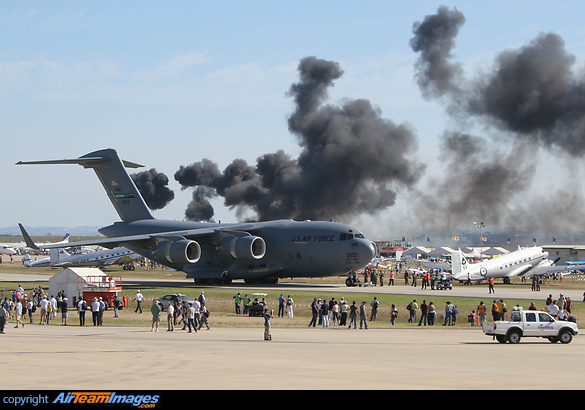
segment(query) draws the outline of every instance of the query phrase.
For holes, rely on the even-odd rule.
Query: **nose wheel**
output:
[[[357,277],[357,273],[353,270],[347,274],[347,278],[345,282],[347,287],[353,287],[358,286],[360,282],[359,281]]]

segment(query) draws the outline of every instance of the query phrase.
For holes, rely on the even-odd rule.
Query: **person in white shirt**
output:
[[[57,301],[54,296],[51,296],[50,300],[49,300],[51,304],[52,310],[52,312],[51,313],[53,318],[56,318],[57,314]]]
[[[29,323],[32,324],[33,322],[33,307],[34,305],[31,298],[27,303],[27,310],[29,317]],[[36,311],[36,306],[35,309]]]
[[[100,305],[97,298],[95,297],[94,297],[91,307],[92,313],[93,325],[96,326],[98,325],[98,320]]]
[[[141,294],[140,290],[137,290],[137,292],[133,300],[136,300],[137,302],[137,307],[135,311],[136,314],[139,310],[143,314],[141,305],[143,300],[143,294]]]
[[[20,300],[21,299],[17,299],[17,302],[15,306],[16,316],[16,324],[15,328],[18,328],[19,323],[20,324],[24,327],[24,323],[21,320],[23,308],[22,304]]]
[[[193,307],[193,303],[190,302],[187,311],[187,325],[189,329],[189,333],[193,332],[192,331],[192,327],[197,333],[197,329],[195,323],[195,308]]]
[[[50,303],[49,302],[46,297],[47,296],[42,296],[42,298],[40,302],[41,315],[39,324],[47,324],[48,322],[48,312],[47,310]]]
[[[174,316],[173,318],[174,311],[174,307],[171,302],[168,302],[167,311],[167,320],[168,324],[167,331],[173,331],[174,329]]]
[[[559,312],[559,308],[553,303],[551,303],[551,304],[547,306],[547,311],[548,309],[549,314],[555,318],[557,318],[557,316]]]

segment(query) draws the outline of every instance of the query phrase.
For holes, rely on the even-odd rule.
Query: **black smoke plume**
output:
[[[463,14],[455,9],[449,10],[444,6],[439,8],[437,14],[425,17],[424,21],[415,23],[413,27],[414,35],[410,42],[412,50],[421,54],[415,65],[418,83],[424,96],[431,98],[445,95],[451,98],[451,109],[455,109],[458,113],[476,118],[488,125],[511,134],[513,138],[523,138],[533,142],[539,142],[548,147],[561,148],[565,153],[581,157],[585,152],[585,79],[582,72],[576,73],[574,69],[575,57],[565,51],[563,38],[554,33],[540,34],[528,44],[518,49],[510,49],[500,53],[491,68],[480,73],[475,80],[466,81],[460,64],[452,62],[452,52],[459,29],[465,20]]]
[[[569,196],[563,191],[544,193],[534,199],[526,196],[533,183],[540,152],[550,156],[560,156],[566,161],[582,157],[585,152],[585,87],[583,73],[574,71],[575,57],[565,51],[563,39],[555,33],[540,34],[526,45],[517,49],[508,49],[499,54],[490,68],[484,69],[473,79],[467,80],[459,63],[453,61],[453,50],[458,33],[465,20],[463,13],[441,6],[436,14],[425,17],[423,21],[414,23],[410,46],[420,55],[415,65],[415,76],[423,96],[428,99],[440,98],[455,121],[454,130],[445,132],[442,138],[441,158],[445,175],[443,179],[437,177],[430,188],[425,189],[430,196],[445,199],[420,214],[425,217],[449,214],[456,219],[471,221],[477,218],[490,219],[493,225],[517,226],[536,222],[532,216],[538,215],[540,224],[571,223],[572,216],[561,211],[575,211],[575,206],[565,206],[564,198],[580,196],[574,189]],[[485,137],[474,137],[463,131],[472,126],[483,129]],[[545,210],[550,211],[559,199],[564,203],[552,214],[546,215]]]
[[[291,86],[287,94],[294,99],[296,108],[288,121],[289,130],[298,138],[302,151],[296,159],[282,151],[263,155],[257,159],[256,166],[251,166],[245,160],[236,159],[222,172],[215,163],[206,159],[180,168],[174,178],[184,187],[205,187],[213,190],[205,192],[208,197],[216,194],[224,198],[225,205],[236,209],[240,218],[249,210],[254,212],[257,220],[268,220],[281,218],[322,220],[350,218],[362,213],[374,213],[387,208],[395,203],[397,188],[414,186],[422,174],[424,167],[407,156],[416,150],[416,134],[408,125],[398,125],[381,117],[381,112],[368,101],[363,99],[345,101],[342,105],[327,104],[327,90],[344,74],[338,63],[306,56],[298,65],[299,81]],[[194,201],[207,200],[198,196]]]
[[[414,36],[410,42],[411,48],[416,52],[420,52],[421,56],[415,64],[417,82],[424,95],[429,98],[440,97],[446,93],[455,94],[460,93],[459,82],[463,74],[463,70],[459,64],[451,62],[452,56],[451,52],[454,47],[456,37],[460,28],[465,22],[465,16],[456,9],[450,10],[446,6],[441,6],[436,14],[426,16],[423,22],[415,22],[413,28]]]
[[[169,179],[164,173],[160,173],[153,168],[148,171],[139,172],[131,175],[131,177],[145,201],[147,205],[151,210],[163,209],[168,203],[174,199],[174,192],[168,188]]]

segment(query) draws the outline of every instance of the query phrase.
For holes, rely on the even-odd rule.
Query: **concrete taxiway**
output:
[[[11,390],[43,389],[60,390],[156,390],[179,389],[191,390],[224,389],[449,389],[581,389],[585,384],[585,337],[577,335],[569,345],[553,344],[544,339],[526,338],[518,345],[501,344],[484,335],[481,329],[454,329],[437,326],[433,328],[352,330],[334,327],[326,328],[272,329],[273,341],[263,341],[263,326],[252,328],[214,328],[190,334],[184,331],[167,332],[164,327],[157,333],[150,332],[150,327],[109,327],[45,325],[32,324],[15,330],[13,320],[0,337],[0,357],[5,369],[25,369],[32,365],[37,373],[41,368],[46,377],[27,377],[18,372],[12,372],[3,379],[2,389]],[[424,294],[445,296],[449,295],[488,298],[545,299],[549,291],[533,292],[527,289],[496,288],[496,294],[489,295],[485,286],[457,286],[451,291],[422,290],[411,286],[348,288],[342,285],[283,285],[278,290],[314,290],[322,292]],[[195,286],[182,280],[163,279],[168,286]],[[27,275],[13,278],[3,277],[6,281],[23,281],[40,279]],[[581,300],[581,291],[563,291],[577,301]],[[529,384],[519,387],[510,380],[530,380]],[[562,369],[559,375],[550,374],[551,369]],[[149,280],[136,279],[137,283],[145,283]]]
[[[153,333],[147,328],[40,325],[35,324],[16,329],[10,325],[1,337],[0,357],[4,368],[24,370],[11,372],[3,378],[2,389],[103,390],[118,389],[149,390],[178,389],[197,390],[220,389],[425,389],[514,389],[519,387],[510,380],[531,380],[523,389],[581,389],[585,383],[585,338],[578,336],[569,345],[553,344],[543,339],[524,339],[519,345],[499,344],[477,329],[453,329],[441,328],[349,330],[345,328],[272,329],[273,341],[263,341],[263,328],[221,328],[189,333],[182,331]],[[26,377],[26,367],[30,369],[42,377]],[[550,375],[550,369],[562,369],[559,375]]]

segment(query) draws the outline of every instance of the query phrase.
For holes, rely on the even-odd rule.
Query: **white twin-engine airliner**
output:
[[[507,278],[517,276],[521,276],[530,277],[534,275],[541,275],[545,273],[568,271],[576,268],[568,266],[553,266],[555,261],[548,259],[548,252],[545,252],[542,247],[519,248],[509,253],[493,259],[484,261],[477,263],[470,263],[465,257],[460,249],[452,253],[452,270],[453,278],[459,280],[479,280],[491,278]]]

